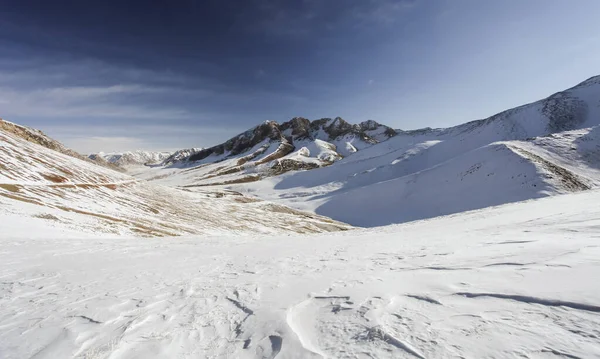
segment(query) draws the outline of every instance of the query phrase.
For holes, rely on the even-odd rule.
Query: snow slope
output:
[[[600,358],[600,350],[600,232],[600,191],[587,191],[393,226],[312,236],[258,236],[242,237],[220,236],[141,240],[92,235],[51,227],[44,219],[2,214],[0,244],[0,358],[278,358]]]
[[[169,236],[189,234],[248,233],[310,233],[335,230],[350,229],[347,225],[316,215],[302,212],[283,206],[243,196],[235,192],[215,189],[195,192],[174,189],[152,184],[40,146],[10,132],[0,130],[0,223],[5,224],[2,215],[18,215],[29,219],[38,218],[57,228],[71,228],[92,233],[125,234],[147,236]]]
[[[517,201],[595,188],[600,185],[600,77],[594,77],[568,90],[540,101],[501,113],[484,120],[475,121],[447,129],[404,131],[384,142],[361,150],[336,162],[331,166],[310,171],[298,171],[250,183],[230,183],[226,188],[254,195],[304,210],[308,210],[359,226],[375,226],[404,222]],[[188,185],[192,183],[202,183],[202,178],[177,176],[163,179],[172,185]]]
[[[4,120],[0,118],[0,130],[6,133],[10,133],[14,136],[18,137],[29,142],[37,144],[51,150],[59,152],[69,156],[73,157],[115,170],[121,170],[120,168],[100,157],[90,158],[83,156],[76,152],[66,147],[61,143],[49,137],[40,130],[20,125]]]

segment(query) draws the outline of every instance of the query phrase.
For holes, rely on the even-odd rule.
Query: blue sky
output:
[[[445,127],[489,116],[503,110],[545,97],[600,73],[600,0],[514,0],[492,1],[468,0],[284,0],[72,1],[0,0],[0,118],[39,128],[82,153],[139,149],[173,150],[178,148],[214,145],[265,120],[285,121],[295,116],[315,118],[340,116],[353,123],[371,119],[398,128]]]

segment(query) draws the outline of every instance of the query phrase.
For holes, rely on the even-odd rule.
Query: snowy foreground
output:
[[[149,239],[92,237],[53,228],[41,219],[2,214],[0,244],[0,358],[320,358],[591,358],[600,356],[600,191],[588,191],[401,225],[312,236],[248,237],[201,237]]]

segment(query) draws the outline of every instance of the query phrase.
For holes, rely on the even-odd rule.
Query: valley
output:
[[[600,271],[600,76],[542,100],[484,119],[449,128],[402,131],[370,121],[352,125],[340,118],[310,121],[299,117],[280,124],[269,120],[214,147],[183,149],[173,153],[142,151],[81,156],[40,131],[0,120],[0,357],[5,358],[445,358],[585,358],[600,357],[600,287],[595,283]]]

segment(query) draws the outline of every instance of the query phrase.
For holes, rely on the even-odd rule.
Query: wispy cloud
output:
[[[1,105],[0,112],[5,116],[32,116],[40,118],[81,118],[90,117],[105,118],[109,117],[127,119],[181,119],[190,118],[191,114],[186,109],[172,108],[164,108],[160,109],[152,108],[142,105],[121,104],[118,97],[155,93],[164,93],[165,89],[115,85],[104,87],[66,87],[31,90],[17,90],[0,86],[0,101]]]
[[[213,81],[183,75],[170,71],[156,71],[116,66],[97,61],[56,62],[32,59],[19,63],[0,57],[0,117],[42,129],[77,150],[85,152],[141,148],[148,149],[171,149],[214,145],[264,119],[282,119],[268,116],[269,106],[260,106],[267,116],[252,117],[246,114],[259,106],[264,99],[269,99],[271,104],[289,104],[290,108],[305,108],[307,102],[306,98],[290,93],[258,88],[237,88]],[[256,80],[263,79],[268,73],[260,67],[256,74]],[[224,123],[221,127],[214,123]]]
[[[71,62],[57,62],[32,59],[20,64],[3,58],[0,62],[0,115],[6,117],[65,118],[119,118],[124,120],[135,119],[186,119],[202,116],[198,111],[193,111],[185,104],[177,105],[177,100],[170,104],[162,104],[160,99],[184,98],[198,100],[215,94],[218,89],[192,87],[186,85],[188,79],[184,76],[168,71],[156,71],[108,65],[99,61],[88,60]]]
[[[402,18],[406,13],[414,8],[418,5],[418,0],[363,0],[360,5],[353,7],[350,11],[350,15],[356,22],[356,26],[390,25]]]
[[[360,28],[386,26],[394,23],[419,4],[419,0],[355,0],[339,1],[305,0],[294,2],[293,7],[288,0],[262,0],[253,2],[254,6],[249,7],[253,12],[244,11],[240,13],[239,23],[246,27],[251,22],[251,31],[260,31],[270,36],[303,37],[315,34],[321,34],[325,31],[338,30],[343,27],[352,28]],[[248,22],[250,16],[259,20]],[[258,11],[258,15],[253,13]]]

